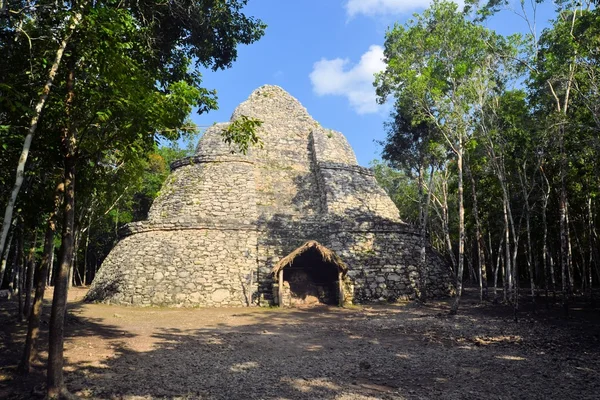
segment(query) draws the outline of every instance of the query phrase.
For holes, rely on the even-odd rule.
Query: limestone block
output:
[[[230,295],[229,290],[223,289],[218,289],[211,294],[211,300],[216,303],[220,303],[229,298]]]

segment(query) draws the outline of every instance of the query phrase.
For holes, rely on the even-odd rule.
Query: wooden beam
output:
[[[345,296],[343,286],[343,280],[342,271],[339,271],[338,274],[338,279],[339,299],[339,306],[343,306],[344,304]]]
[[[278,280],[279,284],[278,291],[278,295],[279,307],[283,307],[283,281],[283,269],[284,268],[280,269],[278,276],[279,274]]]

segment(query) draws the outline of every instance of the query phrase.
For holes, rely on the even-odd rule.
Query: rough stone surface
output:
[[[243,114],[264,121],[258,133],[264,144],[264,148],[252,148],[246,156],[235,152],[222,140],[221,133],[228,124],[218,124],[208,129],[200,141],[195,156],[173,162],[171,174],[151,208],[148,220],[129,224],[122,231],[122,238],[103,263],[88,294],[87,299],[120,304],[186,306],[245,306],[273,304],[277,298],[271,270],[278,261],[308,240],[315,240],[337,253],[349,267],[342,284],[347,302],[389,301],[414,296],[419,278],[418,273],[420,235],[416,228],[401,222],[397,209],[368,168],[358,166],[352,149],[341,133],[322,128],[299,102],[278,86],[265,86],[256,90],[233,112],[232,121]],[[446,295],[451,289],[447,267],[437,253],[428,251],[428,292],[435,295]]]

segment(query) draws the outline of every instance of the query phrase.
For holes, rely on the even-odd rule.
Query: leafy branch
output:
[[[256,131],[258,127],[262,126],[263,121],[255,118],[242,115],[234,121],[226,128],[222,130],[221,134],[223,137],[224,142],[230,145],[233,144],[237,145],[239,152],[246,155],[250,146],[256,146],[263,149],[263,142],[257,134]],[[235,150],[231,149],[231,154],[235,153]]]

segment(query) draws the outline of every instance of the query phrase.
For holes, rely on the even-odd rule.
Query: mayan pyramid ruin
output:
[[[371,170],[358,165],[352,149],[342,134],[322,127],[296,99],[279,87],[264,86],[254,91],[233,113],[231,122],[243,115],[264,121],[257,132],[265,146],[251,148],[247,155],[236,153],[223,141],[221,133],[228,123],[217,124],[207,130],[199,142],[195,155],[175,162],[171,166],[172,172],[152,206],[147,220],[129,224],[122,230],[122,238],[104,261],[88,293],[87,300],[130,305],[216,306],[289,305],[320,303],[337,304],[395,300],[413,296],[418,284],[419,234],[416,228],[401,221],[396,206],[377,182]],[[427,289],[429,294],[444,295],[450,290],[448,270],[440,256],[430,250],[428,260]]]

